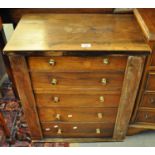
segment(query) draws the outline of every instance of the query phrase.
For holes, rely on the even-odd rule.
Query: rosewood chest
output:
[[[128,130],[130,121],[136,102],[137,96],[139,95],[140,83],[142,79],[146,63],[151,50],[145,41],[145,38],[133,14],[127,14],[123,15],[119,14],[60,14],[33,14],[23,16],[18,25],[11,39],[5,47],[4,52],[9,58],[15,82],[27,122],[31,132],[32,139],[35,141],[80,141],[84,142],[91,141],[120,141],[124,139]]]

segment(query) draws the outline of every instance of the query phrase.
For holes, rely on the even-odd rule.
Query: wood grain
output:
[[[113,137],[115,139],[124,139],[127,132],[128,125],[132,114],[134,105],[135,103],[136,97],[138,90],[142,74],[142,73],[144,69],[145,58],[142,56],[130,56],[128,59],[125,75],[123,83],[122,91],[120,99],[116,121]]]
[[[150,109],[152,108],[149,109],[145,108],[141,109],[143,108],[139,109],[138,113],[137,114],[136,121],[135,119],[136,124],[138,122],[150,123],[154,123],[155,125],[155,109]]]
[[[17,57],[9,57],[11,65],[13,74],[18,92],[22,105],[26,119],[27,122],[30,129],[32,138],[35,139],[40,139],[42,138],[42,134],[39,120],[37,112],[35,100],[34,98],[29,75],[27,68],[27,65],[24,57],[17,56]]]
[[[127,58],[127,56],[118,56],[120,55],[110,56],[105,54],[105,56],[95,57],[96,56],[90,57],[91,56],[81,57],[74,57],[68,56],[60,57],[62,56],[56,57],[29,57],[28,60],[29,67],[31,72],[74,72],[74,71],[78,72],[82,72],[86,71],[86,72],[90,71],[94,72],[101,71],[111,71],[111,70],[116,72],[117,71],[124,71],[126,66]],[[53,66],[49,64],[49,62],[51,59],[53,60],[55,64]],[[108,59],[108,64],[104,64],[104,60],[107,59]],[[116,67],[117,65],[117,69]]]
[[[43,130],[44,138],[56,137],[63,138],[82,138],[86,137],[88,138],[103,137],[101,138],[108,137],[112,137],[113,130],[114,128],[114,124],[96,123],[43,123],[42,126]],[[61,129],[62,133],[63,134],[57,134],[58,129]],[[100,129],[100,133],[96,133],[96,129]],[[54,128],[54,126],[58,126],[58,128]],[[50,131],[46,131],[47,127]],[[76,127],[78,129],[73,129]]]
[[[36,102],[39,107],[118,107],[120,96],[120,94],[100,94],[80,94],[54,94],[50,93],[52,94],[35,94]],[[58,102],[54,102],[54,97],[58,97],[59,98]],[[103,98],[104,96],[104,100],[102,103],[100,100],[101,95]]]
[[[4,50],[5,53],[10,53],[12,52],[20,54],[24,51],[31,53],[37,51],[74,51],[72,50],[79,51],[95,51],[93,50],[101,51],[105,51],[105,50],[109,51],[113,50],[114,51],[128,51],[132,52],[149,51],[151,50],[145,42],[144,37],[133,15],[126,15],[120,14],[114,15],[106,14],[45,14],[33,14],[31,15],[24,15],[20,21],[13,35]],[[81,45],[86,43],[91,44],[90,47],[83,48]],[[31,39],[33,35],[33,40]]]
[[[140,9],[135,9],[134,12],[135,15],[145,35],[148,40],[148,41],[152,41],[154,40],[155,42],[155,9],[151,8],[138,8]]]
[[[114,123],[116,118],[117,110],[117,108],[82,108],[75,107],[73,108],[38,108],[38,111],[40,119],[42,123],[45,122],[99,122],[110,123]],[[98,113],[102,113],[102,118],[98,118]],[[60,119],[59,121],[56,117],[57,114],[60,114]],[[72,115],[72,117],[68,117],[68,115]]]
[[[96,73],[92,74],[91,72],[75,73],[77,72],[71,73],[51,73],[31,72],[31,77],[33,88],[36,91],[41,90],[42,92],[45,90],[55,90],[59,91],[60,90],[65,92],[67,90],[73,91],[77,91],[80,90],[82,94],[85,91],[92,91],[94,92],[107,90],[111,90],[120,92],[121,91],[124,75],[121,73],[114,74],[108,73]],[[56,79],[57,80],[57,84],[56,85],[52,85],[51,83],[52,79]],[[105,78],[107,82],[104,84],[101,83],[102,78]]]

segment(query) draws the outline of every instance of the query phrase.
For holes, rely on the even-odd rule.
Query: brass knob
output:
[[[54,125],[54,128],[58,128],[58,125]]]
[[[97,134],[100,134],[101,133],[99,128],[97,128],[96,131]]]
[[[53,100],[55,103],[59,102],[59,97],[55,96],[53,99]]]
[[[108,58],[104,58],[103,60],[103,64],[109,64],[109,59]]]
[[[62,134],[62,130],[60,129],[58,129],[57,134]]]
[[[104,96],[100,96],[99,98],[100,102],[104,102]]]
[[[60,120],[60,114],[56,114],[56,119],[59,120]]]
[[[102,78],[101,81],[102,84],[106,85],[107,83],[107,79],[106,78]]]
[[[145,114],[145,119],[148,119],[149,115],[148,117],[148,114]]]
[[[73,130],[75,130],[79,127],[75,126],[74,125]]]
[[[102,113],[98,113],[97,115],[99,119],[102,119],[103,118],[103,114]]]
[[[155,99],[153,98],[151,98],[150,101],[151,104],[155,104]]]
[[[72,118],[72,114],[70,114],[69,113],[68,118]]]
[[[45,131],[50,131],[52,129],[48,128],[45,128]]]
[[[53,78],[51,81],[52,86],[53,85],[56,85],[57,83],[57,79]]]
[[[49,61],[49,65],[50,65],[54,66],[55,64],[55,60],[54,59],[50,59]]]

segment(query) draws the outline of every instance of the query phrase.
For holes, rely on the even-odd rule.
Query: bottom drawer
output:
[[[149,123],[155,123],[155,111],[151,109],[147,110],[149,109],[141,109],[143,110],[139,110],[136,118],[136,122],[143,122],[146,123],[144,122]]]
[[[63,137],[64,138],[76,138],[80,137],[83,138],[87,137],[85,138],[105,137],[112,137],[114,128],[114,124],[96,123],[42,123],[42,127],[43,133],[44,138],[51,138],[49,137],[59,138]]]

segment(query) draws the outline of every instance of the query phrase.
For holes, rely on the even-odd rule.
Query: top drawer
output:
[[[37,71],[56,72],[61,72],[68,71],[66,72],[81,71],[100,71],[104,70],[108,71],[111,70],[124,71],[126,66],[127,58],[127,56],[119,56],[95,57],[75,57],[65,56],[61,56],[59,57],[29,57],[28,59],[29,69],[32,71]]]

